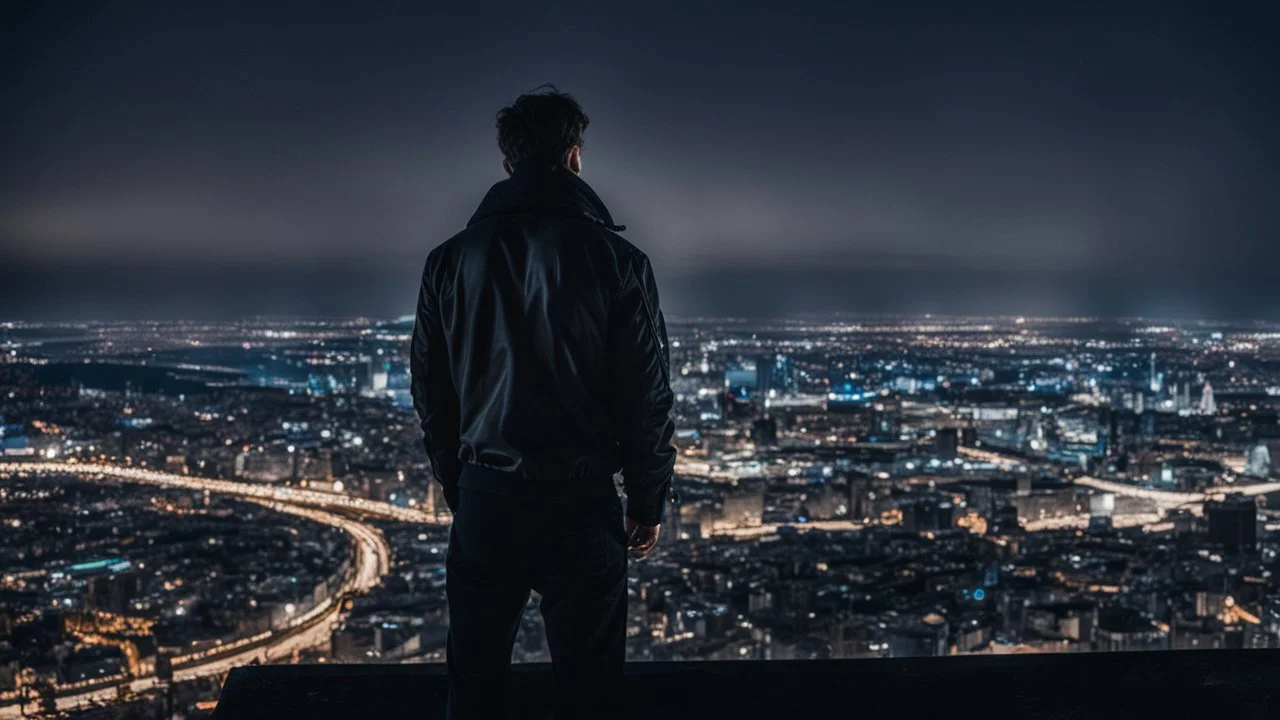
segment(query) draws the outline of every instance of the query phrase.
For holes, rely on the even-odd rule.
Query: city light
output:
[[[846,322],[669,322],[677,456],[675,490],[655,554],[632,565],[629,653],[657,660],[885,657],[1031,651],[1096,651],[1192,647],[1190,638],[1253,647],[1280,645],[1280,615],[1270,571],[1280,517],[1266,502],[1280,488],[1269,422],[1280,408],[1280,336],[1251,326],[1051,319],[935,318]],[[0,588],[34,600],[9,620],[50,651],[65,642],[59,707],[157,691],[156,653],[165,653],[180,680],[215,677],[244,662],[440,661],[444,652],[449,514],[422,448],[420,425],[408,403],[407,332],[366,320],[344,324],[89,326],[93,342],[44,359],[57,365],[92,366],[133,378],[144,357],[206,387],[164,392],[130,386],[1,386],[0,526],[15,540],[1,546]],[[515,659],[546,660],[542,621],[529,619]],[[15,717],[14,696],[0,687],[0,718]],[[63,640],[41,628],[71,628]],[[208,366],[212,348],[227,349]]]

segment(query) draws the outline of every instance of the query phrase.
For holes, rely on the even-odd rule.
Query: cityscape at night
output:
[[[250,720],[642,718],[1271,719],[1280,711],[1280,53],[1276,5],[1258,0],[662,2],[453,3],[325,0],[218,3],[69,1],[7,3],[0,11],[0,536],[0,720]]]
[[[769,322],[705,318],[669,320],[678,451],[675,488],[657,551],[635,564],[628,583],[628,660],[769,660],[1280,647],[1280,513],[1267,502],[1280,499],[1280,324],[1129,319],[920,316],[802,318]],[[443,661],[447,626],[444,563],[449,517],[421,443],[409,389],[410,319],[408,320],[0,324],[0,527],[0,718],[110,706],[207,718],[228,667],[250,663],[431,663]],[[541,617],[529,611],[515,644],[516,662],[547,660]]]

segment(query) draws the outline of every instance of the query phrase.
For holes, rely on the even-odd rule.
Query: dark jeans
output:
[[[557,717],[608,717],[620,706],[626,623],[626,540],[621,499],[557,500],[515,498],[464,488],[454,515],[446,564],[450,623],[447,654],[450,683],[448,718],[504,718],[508,701],[512,647],[531,589],[542,595],[541,608],[553,664]]]

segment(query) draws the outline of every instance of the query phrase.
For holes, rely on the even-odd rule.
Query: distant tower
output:
[[[869,480],[856,476],[849,479],[849,485],[850,495],[848,505],[848,516],[851,520],[859,521],[871,515],[873,497],[871,493]]]
[[[757,376],[756,387],[764,398],[769,397],[770,390],[774,390],[774,368],[777,356],[771,355],[765,355],[757,360]]]
[[[1106,414],[1107,434],[1107,440],[1106,455],[1110,457],[1118,455],[1120,451],[1119,444],[1120,439],[1119,428],[1119,412],[1113,407],[1107,409]]]
[[[1161,379],[1156,370],[1156,353],[1152,351],[1150,358],[1149,378],[1150,390],[1155,393],[1158,393],[1161,389]]]
[[[667,505],[666,520],[661,531],[665,537],[663,541],[670,542],[677,542],[681,541],[684,530],[682,524],[681,510],[678,497],[676,493],[673,492],[668,494]]]
[[[786,354],[764,355],[757,360],[757,388],[763,397],[773,397],[777,395],[788,395],[793,394],[795,387],[791,358]]]
[[[1200,413],[1207,415],[1212,415],[1216,414],[1216,405],[1213,388],[1209,382],[1205,382],[1200,402]]]

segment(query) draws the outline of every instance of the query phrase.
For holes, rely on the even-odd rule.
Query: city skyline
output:
[[[1098,7],[993,3],[967,8],[911,3],[873,9],[818,2],[785,11],[765,4],[608,7],[564,5],[552,12],[506,3],[479,10],[316,4],[247,9],[25,4],[9,11],[0,86],[13,101],[0,117],[6,164],[0,171],[0,304],[17,318],[233,317],[265,313],[395,316],[412,308],[418,268],[428,250],[460,229],[488,186],[501,178],[492,115],[518,93],[549,81],[578,96],[590,116],[583,172],[656,266],[666,305],[680,315],[863,311],[1189,316],[1275,318],[1280,311],[1275,275],[1280,212],[1269,199],[1280,192],[1280,93],[1269,79],[1280,58],[1264,29],[1262,3],[1128,3]]]
[[[668,321],[677,452],[674,485],[656,550],[630,566],[626,656],[632,662],[858,659],[874,670],[889,660],[943,656],[965,669],[982,656],[1031,663],[1025,653],[1263,649],[1280,647],[1280,464],[1280,323],[964,317],[756,321],[710,318]],[[444,561],[451,516],[428,463],[410,393],[410,319],[322,321],[0,323],[0,609],[0,719],[55,706],[70,713],[99,702],[130,708],[142,717],[208,717],[227,669],[247,664],[440,663],[448,628]],[[512,657],[519,663],[547,660],[542,616],[529,611],[522,621]]]

